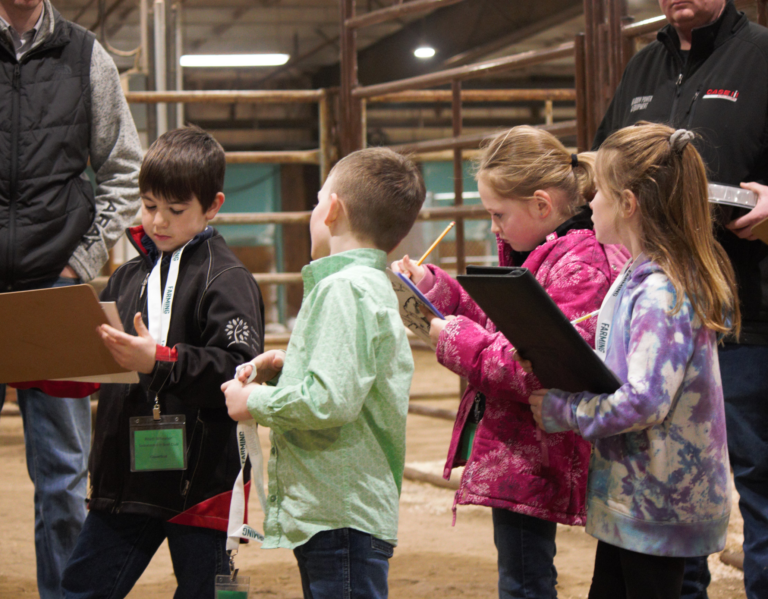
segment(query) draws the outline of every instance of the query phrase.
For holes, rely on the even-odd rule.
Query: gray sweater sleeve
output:
[[[136,128],[121,87],[117,69],[113,61],[99,42],[95,40],[92,54],[90,79],[91,105],[90,163],[95,173],[96,183],[95,215],[93,225],[85,234],[69,260],[69,264],[84,282],[94,278],[108,258],[108,251],[122,235],[133,220],[139,208],[138,175],[142,159],[142,149]]]

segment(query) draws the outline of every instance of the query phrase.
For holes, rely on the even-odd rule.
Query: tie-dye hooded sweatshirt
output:
[[[615,394],[569,393],[552,389],[543,401],[543,419],[547,432],[576,431],[595,445],[589,468],[587,533],[609,544],[645,554],[680,557],[701,556],[720,551],[724,547],[730,510],[730,483],[723,397],[715,333],[702,325],[686,295],[679,312],[670,314],[677,297],[672,283],[658,265],[648,260],[638,265],[616,301],[607,347],[606,363],[624,383]]]

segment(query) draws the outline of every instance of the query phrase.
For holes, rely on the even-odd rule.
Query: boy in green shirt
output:
[[[410,230],[426,196],[423,180],[415,163],[387,149],[374,148],[351,153],[335,166],[320,192],[310,223],[312,262],[303,268],[304,298],[286,353],[270,351],[251,362],[257,370],[256,383],[243,384],[251,369],[223,385],[230,416],[236,420],[254,419],[271,430],[271,443],[264,548],[292,548],[298,562],[305,596],[314,599],[346,597],[386,598],[388,563],[396,543],[398,505],[404,465],[406,418],[414,364],[393,288],[385,273],[388,255]],[[275,387],[257,385],[279,375]]]

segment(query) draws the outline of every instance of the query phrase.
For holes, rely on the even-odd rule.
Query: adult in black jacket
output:
[[[768,215],[768,137],[768,30],[752,23],[727,0],[691,0],[685,3],[659,0],[669,24],[660,30],[656,39],[632,58],[593,142],[595,150],[611,132],[644,120],[694,130],[699,136],[695,143],[708,168],[710,181],[748,187],[760,194],[757,207],[747,215],[740,209],[717,207],[717,236],[730,257],[736,273],[742,313],[742,333],[739,343],[729,342],[719,352],[726,406],[729,450],[744,519],[745,583],[748,598],[768,597],[768,367],[768,278],[768,246],[752,238],[751,227]],[[688,560],[683,598],[705,598],[709,575],[705,559]]]

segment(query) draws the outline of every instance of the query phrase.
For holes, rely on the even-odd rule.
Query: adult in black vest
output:
[[[701,138],[695,142],[707,165],[711,181],[750,188],[759,194],[758,205],[747,215],[740,209],[719,210],[717,234],[736,271],[742,314],[742,334],[739,343],[727,342],[719,353],[725,400],[729,451],[744,520],[745,584],[748,599],[768,598],[768,367],[768,246],[752,237],[752,226],[768,216],[768,187],[759,183],[768,183],[768,30],[751,22],[727,0],[658,0],[669,24],[660,30],[656,40],[635,55],[626,68],[622,81],[597,133],[594,146],[598,147],[611,132],[642,120],[666,123],[676,128],[694,129]],[[706,558],[688,560],[682,597],[703,599],[710,579]]]
[[[142,154],[137,133],[121,89],[115,65],[90,32],[61,18],[47,0],[0,0],[0,161],[0,292],[15,291],[72,284],[93,279],[107,258],[108,248],[117,240],[138,210],[137,176]],[[88,451],[90,442],[90,399],[54,399],[35,389],[18,390],[19,406],[23,417],[28,469],[35,486],[35,535],[39,594],[44,598],[61,597],[60,579],[85,517]],[[85,172],[89,158],[98,186],[95,194]],[[4,387],[0,385],[0,398],[4,397]]]

